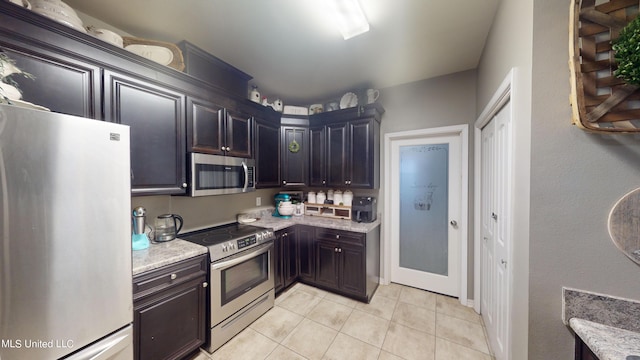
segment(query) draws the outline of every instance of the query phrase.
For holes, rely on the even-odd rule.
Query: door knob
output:
[[[501,259],[501,263],[502,265],[506,265],[507,263],[507,261],[503,259]]]
[[[453,220],[451,220],[450,223],[453,227],[457,227],[457,221]]]
[[[492,219],[496,220],[496,222],[498,217],[497,214],[493,213],[492,213],[491,215]]]

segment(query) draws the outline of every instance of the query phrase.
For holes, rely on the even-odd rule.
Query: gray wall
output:
[[[597,135],[583,131],[570,124],[571,109],[567,100],[570,93],[568,78],[568,34],[569,4],[563,1],[547,0],[534,0],[532,128],[530,268],[530,359],[569,359],[573,351],[572,333],[561,323],[561,287],[565,286],[640,300],[640,268],[620,253],[610,239],[607,229],[607,217],[614,203],[627,192],[640,186],[640,136],[610,135]]]
[[[467,124],[473,124],[476,118],[475,106],[476,70],[462,72],[387,88],[381,90],[380,100],[386,111],[381,122],[381,181],[379,211],[383,212],[385,187],[384,180],[384,135],[389,133],[454,125]],[[469,298],[473,299],[473,238],[469,235],[468,292]],[[473,215],[472,202],[469,206],[469,234],[472,234]],[[473,198],[473,179],[469,178],[469,194],[471,201]],[[470,156],[469,174],[473,174],[473,163]],[[470,132],[469,150],[473,150],[473,140]]]
[[[587,133],[571,125],[571,109],[569,103],[568,35],[569,3],[555,0],[514,0],[501,2],[478,72],[478,113],[483,108],[510,67],[517,67],[519,74],[514,96],[519,112],[515,121],[517,147],[515,157],[520,168],[516,170],[517,184],[528,198],[519,195],[515,200],[516,208],[529,208],[529,220],[522,214],[516,216],[515,242],[514,297],[513,359],[569,359],[573,357],[574,346],[572,333],[561,321],[561,287],[566,286],[640,300],[640,269],[617,250],[607,234],[607,217],[612,206],[622,195],[640,185],[640,136],[598,135]],[[530,140],[530,155],[520,144]],[[531,164],[528,171],[521,163]]]

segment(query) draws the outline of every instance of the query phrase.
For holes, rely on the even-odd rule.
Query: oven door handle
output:
[[[235,255],[229,258],[223,260],[217,263],[213,263],[211,266],[211,270],[217,270],[222,269],[236,265],[257,256],[267,252],[273,247],[273,242],[269,242],[268,244],[262,245],[251,251],[250,253],[246,254]]]

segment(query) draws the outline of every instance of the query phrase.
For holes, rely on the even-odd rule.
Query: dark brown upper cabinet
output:
[[[253,123],[251,115],[238,111],[229,109],[224,106],[210,101],[189,97],[187,107],[187,145],[190,151],[194,152],[250,158],[252,154],[251,136]]]
[[[249,158],[252,157],[252,130],[253,118],[248,114],[235,110],[226,109],[224,114],[225,136],[225,155]]]
[[[105,120],[130,126],[132,194],[136,195],[155,194],[184,194],[186,190],[186,157],[184,139],[185,115],[185,96],[147,79],[141,79],[105,70],[105,83],[104,100]]]
[[[281,181],[283,187],[300,187],[307,186],[308,182],[308,128],[300,126],[281,126]]]
[[[280,127],[279,122],[275,123],[255,117],[255,134],[254,138],[255,144],[256,176],[256,188],[272,188],[281,186],[280,173]]]
[[[326,158],[326,134],[327,128],[323,125],[321,126],[311,126],[309,129],[309,186],[318,187],[326,186],[327,180],[326,171],[327,173]]]
[[[310,186],[324,186],[342,188],[347,187],[375,189],[379,187],[380,137],[380,120],[384,109],[378,103],[359,107],[329,112],[310,116],[310,160]]]
[[[23,71],[33,75],[35,79],[30,79],[17,75],[11,77],[18,83],[23,95],[22,100],[46,107],[53,111],[82,117],[102,119],[101,86],[101,75],[100,68],[92,64],[71,57],[48,54],[44,49],[36,48],[17,50],[6,47],[0,45],[0,51],[4,52],[16,62],[16,66]]]

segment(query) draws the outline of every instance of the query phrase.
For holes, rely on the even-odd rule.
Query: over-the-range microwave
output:
[[[190,153],[190,164],[189,195],[193,197],[201,196],[218,195],[249,192],[255,190],[255,162],[253,159],[198,153]]]

